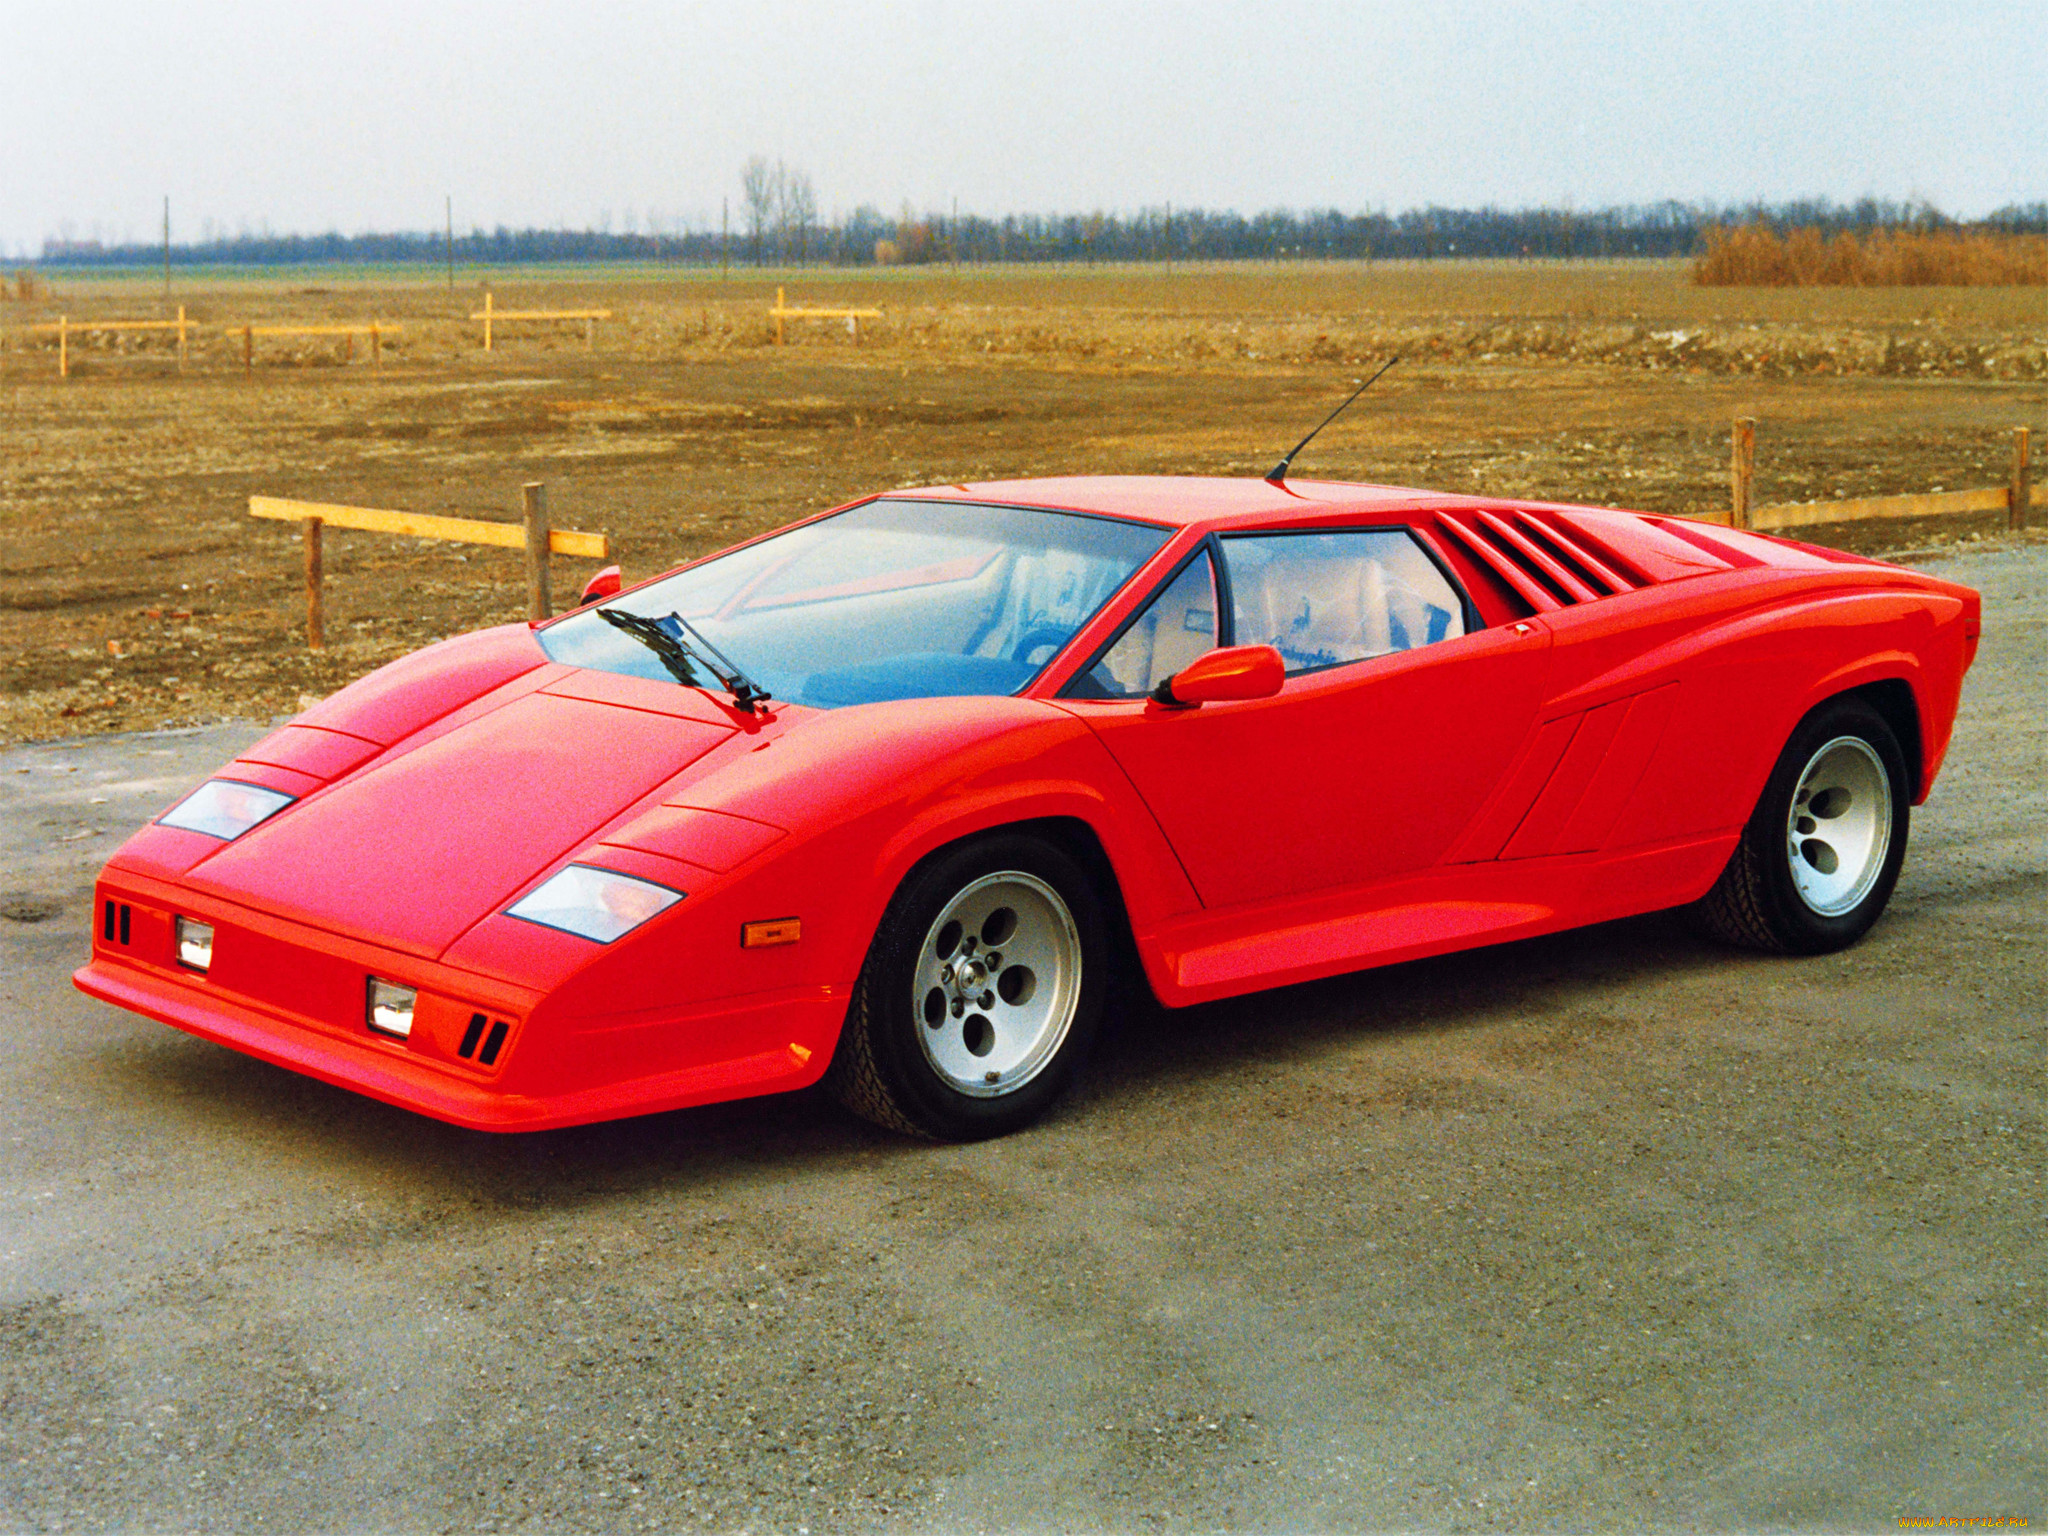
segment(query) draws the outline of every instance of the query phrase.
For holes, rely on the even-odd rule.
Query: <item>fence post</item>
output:
[[[59,326],[60,348],[60,378],[68,379],[68,316],[60,315]]]
[[[2009,529],[2013,531],[2024,530],[2028,525],[2031,497],[2030,435],[2027,427],[2019,427],[2013,431],[2013,455],[2012,476],[2009,497]]]
[[[180,372],[185,371],[187,359],[187,331],[185,307],[181,304],[178,308],[177,322],[178,340],[178,367]]]
[[[1731,528],[1747,529],[1750,525],[1752,507],[1755,454],[1755,418],[1740,417],[1735,419],[1732,437],[1731,476]]]
[[[374,367],[381,369],[381,341],[379,327],[373,322],[370,328],[370,337],[373,362]]]
[[[493,295],[487,289],[485,301],[483,323],[483,349],[488,352],[492,350],[492,325]]]
[[[245,376],[253,376],[253,326],[245,325],[243,331]]]
[[[775,324],[775,341],[778,346],[784,344],[784,324],[782,312],[785,306],[783,287],[778,287],[777,292],[774,320]]]
[[[542,620],[551,616],[549,524],[544,483],[534,482],[523,486],[523,506],[530,620]]]
[[[323,556],[323,521],[319,518],[306,518],[303,525],[304,553],[307,594],[307,625],[309,650],[324,649]]]

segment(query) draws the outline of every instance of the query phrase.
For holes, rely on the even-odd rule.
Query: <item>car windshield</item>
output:
[[[1079,514],[963,503],[883,498],[692,566],[601,605],[655,621],[679,615],[683,640],[693,629],[774,698],[822,708],[921,697],[1011,694],[1024,687],[1170,535],[1168,529]],[[591,609],[541,630],[541,646],[557,662],[667,681],[677,674],[652,645]],[[716,686],[709,666],[697,668],[707,686]]]

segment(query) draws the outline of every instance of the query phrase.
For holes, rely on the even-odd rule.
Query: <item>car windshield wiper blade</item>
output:
[[[703,686],[698,667],[709,673],[710,669],[687,645],[656,622],[619,609],[601,608],[596,611],[602,619],[653,651],[667,669],[680,683],[691,686]]]
[[[771,698],[771,694],[752,680],[698,628],[675,611],[656,623],[664,625],[672,623],[696,643],[690,650],[702,662],[707,654],[718,666],[706,662],[720,682],[742,708],[757,709]]]
[[[600,617],[652,650],[678,682],[691,686],[703,686],[700,669],[732,696],[739,708],[757,710],[772,696],[748,678],[716,645],[676,612],[657,620],[613,608],[598,608]]]

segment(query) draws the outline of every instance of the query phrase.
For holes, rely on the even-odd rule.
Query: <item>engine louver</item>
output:
[[[1442,532],[1501,582],[1532,613],[1549,612],[1634,590],[1645,583],[1626,572],[1626,564],[1614,551],[1602,549],[1581,531],[1570,532],[1527,511],[1476,511],[1439,514],[1438,525]]]

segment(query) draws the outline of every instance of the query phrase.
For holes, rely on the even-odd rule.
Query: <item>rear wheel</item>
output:
[[[1101,1025],[1108,955],[1101,903],[1086,873],[1060,849],[1034,836],[1003,833],[945,850],[912,874],[889,905],[863,969],[827,1082],[844,1105],[886,1127],[935,1139],[968,1140],[1004,1134],[1035,1120],[1070,1083]]]
[[[1698,910],[1711,931],[1731,942],[1780,953],[1811,954],[1844,948],[1867,932],[1889,901],[1905,855],[1910,817],[1906,764],[1895,734],[1881,715],[1863,701],[1844,697],[1819,706],[1793,733],[1724,872]]]

